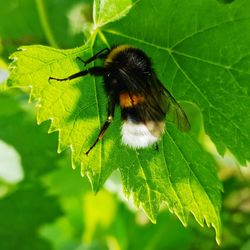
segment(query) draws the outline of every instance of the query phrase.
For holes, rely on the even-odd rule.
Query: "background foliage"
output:
[[[34,109],[26,106],[27,96],[9,90],[1,94],[0,137],[3,142],[15,149],[21,159],[21,167],[25,177],[17,184],[6,180],[6,176],[2,175],[0,208],[1,212],[0,249],[7,249],[89,249],[197,249],[212,249],[217,248],[212,232],[199,228],[190,217],[188,229],[184,229],[177,220],[164,209],[160,214],[156,225],[152,225],[142,213],[132,208],[122,201],[116,173],[106,185],[106,190],[102,190],[94,197],[88,185],[77,173],[70,170],[70,161],[68,151],[60,156],[55,154],[57,134],[45,135],[50,124],[46,123],[39,127],[35,126]],[[187,12],[181,20],[178,15],[186,13],[173,1],[166,1],[159,9],[168,8],[170,14],[162,17],[158,15],[159,20],[147,23],[149,33],[137,28],[145,26],[145,18],[137,18],[139,12],[152,14],[151,20],[157,11],[142,1],[132,8],[125,5],[131,6],[130,1],[123,1],[124,5],[116,5],[118,9],[108,8],[113,1],[108,1],[103,5],[96,1],[98,12],[94,17],[94,24],[101,28],[94,36],[98,36],[92,48],[96,50],[110,40],[116,43],[131,43],[144,48],[153,58],[155,62],[161,61],[162,52],[158,45],[166,50],[167,64],[156,67],[161,79],[165,79],[164,72],[167,67],[172,80],[172,90],[179,99],[193,101],[198,104],[204,115],[205,128],[216,144],[218,150],[223,153],[227,147],[237,156],[239,161],[243,163],[249,158],[249,132],[249,117],[244,114],[248,103],[247,64],[248,38],[242,35],[249,29],[248,16],[248,2],[240,1],[227,6],[222,2],[194,1],[190,3],[185,1]],[[0,36],[2,40],[2,76],[6,71],[7,56],[21,44],[47,44],[64,48],[71,48],[84,42],[83,30],[86,39],[94,28],[91,18],[91,1],[61,1],[36,1],[13,1],[9,4],[1,3],[1,18],[4,24],[0,28]],[[244,173],[239,175],[241,171],[237,168],[228,172],[227,168],[235,161],[231,155],[228,160],[223,162],[215,152],[220,162],[222,175],[225,185],[223,197],[222,219],[224,227],[222,249],[249,249],[249,181]],[[202,143],[208,147],[209,143],[200,131],[201,124],[200,111],[190,104],[187,108],[192,119],[193,129],[191,137],[184,137],[175,133],[174,128],[170,128],[171,135],[185,143],[182,147],[191,148],[192,153],[197,146],[192,141],[200,136]],[[188,85],[196,73],[193,86],[203,86],[205,98],[198,90],[196,97],[178,88],[178,81]],[[206,84],[213,80],[217,84],[218,94],[207,107],[205,97],[213,94],[207,92],[212,88],[205,88]],[[169,24],[169,37],[161,33],[157,36],[151,35],[163,21]],[[231,125],[226,126],[221,119],[222,115],[215,117],[214,108],[230,116]],[[214,165],[210,156],[201,149],[196,151],[199,156],[204,155],[205,159],[199,159],[210,167]],[[188,23],[189,15],[193,15],[191,10],[200,7],[196,19],[194,27]],[[119,17],[111,19],[112,11],[128,15],[120,21],[108,24],[111,21],[117,21]],[[217,180],[208,179],[208,184],[213,192],[219,190]],[[233,92],[236,98],[230,98],[231,103],[223,103],[218,106],[217,100],[229,100],[228,95]],[[219,44],[213,43],[213,48],[203,41],[214,40],[214,36]],[[78,65],[70,63],[69,71],[79,70]],[[170,29],[172,21],[179,28],[173,31]],[[230,40],[228,47],[221,50],[221,45]],[[188,58],[184,55],[187,51],[197,58]],[[56,68],[54,72],[58,74],[69,74]],[[231,49],[234,44],[240,44],[238,51]],[[181,39],[182,34],[189,38],[183,43]],[[215,10],[204,16],[203,10]],[[187,211],[192,210],[193,205],[187,203]],[[101,119],[105,119],[105,108],[103,108]],[[97,184],[96,191],[107,177],[108,173],[102,182]],[[139,201],[144,201],[148,198],[138,196]],[[195,36],[191,34],[196,30],[202,30]],[[152,211],[148,211],[149,217],[155,217]],[[215,32],[210,32],[211,27],[216,27]],[[1,160],[1,165],[6,168],[5,162]],[[201,212],[202,217],[210,212]],[[231,65],[235,67],[227,69],[226,65]],[[219,60],[220,64],[210,64]],[[176,49],[169,53],[168,48]],[[45,120],[46,117],[40,117],[40,121]],[[209,54],[207,45],[212,49]],[[184,221],[185,216],[178,215]],[[224,145],[220,144],[222,136]],[[111,138],[116,136],[110,132]],[[185,71],[192,75],[186,76]],[[227,88],[221,87],[227,83]],[[219,204],[212,203],[218,208]],[[144,239],[138,242],[138,238]],[[191,88],[190,92],[195,93]]]

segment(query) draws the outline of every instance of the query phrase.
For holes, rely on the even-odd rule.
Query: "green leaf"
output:
[[[42,176],[55,168],[58,157],[52,153],[56,143],[55,136],[45,137],[46,127],[38,127],[34,125],[35,118],[23,104],[22,98],[26,101],[20,94],[18,100],[9,94],[0,93],[0,106],[5,108],[0,110],[0,140],[14,147],[20,156],[24,172],[24,180],[16,186],[5,196],[0,198],[0,219],[1,223],[0,232],[0,249],[11,250],[15,249],[26,250],[38,249],[39,250],[47,250],[52,249],[51,244],[39,236],[40,227],[45,224],[50,223],[63,214],[55,196],[48,196],[46,188],[42,186],[41,181]],[[6,166],[0,166],[7,171]],[[0,188],[2,189],[1,183]]]
[[[57,0],[20,0],[10,2],[0,1],[0,34],[1,42],[4,46],[4,56],[8,57],[10,52],[15,51],[17,46],[21,44],[27,45],[40,43],[53,45],[54,46],[58,45],[62,48],[69,48],[69,47],[82,45],[83,39],[82,35],[83,27],[91,14],[92,0],[61,0],[59,5]],[[78,25],[82,28],[76,32],[76,28],[74,24],[76,18],[78,21]]]
[[[58,217],[61,213],[58,202],[52,197],[48,197],[44,188],[39,185],[34,185],[30,187],[22,185],[19,189],[9,196],[0,200],[0,218],[1,222],[0,235],[0,245],[1,249],[10,250],[14,249],[27,250],[37,249],[42,250],[47,250],[52,249],[49,243],[40,237],[39,236],[37,231],[41,225],[51,222]],[[20,245],[20,238],[22,243]]]
[[[171,123],[167,123],[167,130],[160,143],[158,153],[151,148],[144,150],[133,150],[120,144],[120,131],[119,108],[116,112],[115,119],[102,142],[98,143],[88,157],[84,154],[92,143],[106,118],[106,97],[100,80],[87,76],[83,78],[64,82],[48,81],[49,76],[64,78],[83,69],[83,65],[75,59],[78,55],[85,60],[105,46],[102,42],[112,44],[130,44],[142,48],[152,59],[159,77],[165,86],[173,93],[177,100],[183,100],[193,103],[199,107],[203,117],[205,131],[211,138],[222,155],[227,148],[243,163],[250,159],[249,149],[250,144],[248,108],[250,104],[249,92],[249,82],[250,24],[250,2],[239,0],[226,5],[210,0],[179,1],[175,0],[161,1],[142,0],[135,3],[125,1],[114,9],[107,8],[117,1],[95,1],[94,17],[96,25],[89,40],[83,47],[71,50],[59,50],[41,46],[23,47],[21,51],[14,53],[11,58],[16,59],[12,65],[13,69],[9,81],[9,85],[25,88],[31,87],[31,97],[37,100],[38,123],[51,119],[51,131],[59,131],[59,152],[71,146],[72,151],[72,162],[74,167],[81,166],[82,171],[89,179],[95,192],[97,191],[116,168],[120,171],[125,193],[132,196],[137,205],[141,205],[151,220],[155,222],[160,205],[166,203],[171,211],[177,215],[184,225],[187,225],[190,211],[201,225],[211,225],[215,228],[218,242],[220,238],[220,220],[219,216],[221,184],[217,178],[213,160],[198,143],[194,132],[184,134],[178,131]],[[123,12],[127,7],[129,11],[125,17]]]
[[[236,1],[227,5],[223,5],[216,1],[203,0],[185,1],[170,0],[166,1],[160,1],[156,4],[152,1],[140,1],[129,13],[126,18],[102,28],[107,40],[115,44],[124,43],[131,43],[145,49],[152,58],[160,77],[172,91],[177,99],[185,100],[197,104],[203,115],[205,130],[215,144],[219,152],[223,155],[226,149],[230,150],[244,166],[250,158],[250,135],[249,131],[250,121],[248,114],[248,108],[250,104],[249,91],[250,29],[250,3],[243,0]],[[140,18],[146,13],[148,18]]]

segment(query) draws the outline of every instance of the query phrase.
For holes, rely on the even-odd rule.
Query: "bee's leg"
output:
[[[94,55],[90,58],[85,61],[82,58],[78,57],[76,59],[80,60],[84,65],[85,66],[93,61],[97,59],[101,59],[105,58],[110,51],[110,49],[109,48],[105,48],[103,49]]]
[[[90,68],[79,72],[69,76],[65,78],[61,78],[61,79],[59,78],[49,77],[49,80],[63,81],[70,80],[87,75],[88,74],[96,76],[103,76],[105,73],[105,68],[101,67],[92,67]]]
[[[158,143],[155,143],[155,150],[158,151],[159,151],[159,147]]]
[[[103,125],[100,132],[99,132],[98,136],[95,141],[85,154],[88,155],[89,153],[102,138],[104,137],[105,133],[107,130],[113,119],[115,107],[115,103],[113,99],[114,98],[109,98],[108,105],[108,115],[107,119]]]

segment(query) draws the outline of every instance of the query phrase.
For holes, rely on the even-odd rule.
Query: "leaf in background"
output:
[[[106,117],[106,99],[101,83],[98,79],[87,77],[64,82],[48,81],[49,76],[63,78],[84,68],[74,59],[78,56],[86,59],[105,45],[94,35],[84,47],[71,50],[60,50],[39,46],[23,47],[22,51],[15,53],[12,57],[17,59],[12,65],[14,69],[11,74],[9,84],[18,87],[32,87],[31,96],[38,101],[38,123],[50,119],[52,122],[50,131],[59,130],[59,151],[71,146],[73,166],[82,166],[82,173],[87,175],[96,192],[113,171],[118,168],[121,173],[125,192],[128,196],[132,194],[136,204],[141,204],[149,217],[154,222],[161,203],[166,202],[170,208],[186,226],[190,211],[201,225],[212,225],[217,232],[217,239],[220,239],[220,221],[219,217],[221,184],[217,179],[213,161],[197,142],[192,133],[183,134],[170,124],[167,124],[167,131],[160,144],[160,151],[156,152],[151,148],[144,150],[132,150],[120,144],[120,124],[118,112],[115,120],[102,142],[98,144],[88,158],[84,154],[95,138]],[[99,6],[106,6],[106,1],[96,1],[95,16],[103,26],[98,30],[102,40],[111,44],[127,43],[142,48],[152,59],[160,79],[174,94],[177,100],[184,100],[195,103],[202,112],[205,130],[214,142],[221,154],[228,148],[243,163],[250,159],[249,151],[245,150],[250,146],[248,108],[250,103],[248,94],[249,82],[249,29],[250,3],[241,0],[225,5],[215,1],[206,0],[182,1],[172,0],[155,2],[150,0],[146,1],[141,0],[129,7],[131,3],[125,2],[130,10],[125,18],[111,23],[106,23],[122,16],[119,8],[116,9],[117,13],[110,11],[106,17]]]
[[[36,2],[37,1],[27,0],[13,1],[6,2],[1,0],[0,7],[0,18],[1,22],[0,33],[1,38],[8,42],[22,40],[24,44],[29,38],[33,37],[41,41],[43,38],[42,29],[40,25],[39,16],[37,15]]]
[[[17,46],[20,46],[20,44],[24,44],[29,45],[29,44],[46,43],[46,39],[42,29],[37,11],[36,5],[36,1],[30,0],[22,0],[18,1],[12,0],[7,2],[3,1],[0,2],[0,35],[1,41],[3,45],[3,56],[7,59],[10,53],[16,50]]]
[[[61,0],[59,5],[58,0],[18,0],[20,1],[12,0],[7,2],[2,0],[0,3],[0,37],[4,46],[4,55],[7,59],[8,55],[17,49],[15,48],[21,44],[29,45],[32,44],[42,44],[54,46],[58,45],[63,48],[69,48],[69,47],[82,45],[83,41],[83,27],[80,34],[72,31],[72,22],[74,22],[76,17],[76,12],[74,18],[69,14],[76,8],[78,8],[78,23],[79,21],[82,28],[84,24],[85,18],[91,10],[93,0]]]
[[[0,94],[0,106],[5,108],[0,110],[0,139],[13,146],[20,155],[25,178],[22,182],[18,184],[18,188],[13,190],[4,197],[0,199],[0,219],[1,223],[0,232],[0,249],[9,250],[17,249],[34,250],[34,249],[45,250],[51,249],[49,242],[41,238],[38,231],[42,225],[53,221],[62,214],[57,200],[55,196],[47,196],[47,190],[41,184],[40,179],[43,174],[47,173],[55,168],[57,159],[56,154],[52,150],[55,146],[55,138],[49,138],[44,135],[45,131],[44,127],[37,128],[34,123],[34,118],[29,112],[25,112],[20,104],[23,101],[14,99],[10,94]]]
[[[50,243],[38,236],[38,230],[41,225],[51,222],[57,218],[61,214],[57,200],[52,197],[47,197],[45,189],[38,185],[34,185],[30,187],[22,185],[19,190],[0,200],[0,219],[1,223],[0,232],[0,248],[6,250],[18,249],[33,250],[33,249],[46,250],[52,249]]]

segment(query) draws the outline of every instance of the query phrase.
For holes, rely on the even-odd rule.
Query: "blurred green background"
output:
[[[220,247],[216,244],[214,232],[206,228],[202,228],[190,217],[189,227],[184,228],[178,219],[164,207],[158,217],[158,223],[155,225],[150,222],[141,210],[134,207],[131,201],[127,201],[123,195],[118,173],[114,173],[105,186],[97,195],[93,194],[88,181],[80,176],[80,169],[72,171],[69,150],[60,155],[56,154],[57,144],[57,133],[48,134],[49,122],[37,126],[35,116],[35,106],[28,104],[28,95],[18,90],[6,90],[5,83],[9,73],[8,69],[9,55],[22,45],[39,44],[62,48],[71,48],[82,45],[85,41],[84,32],[87,26],[91,24],[92,0],[11,0],[0,3],[0,137],[0,250],[29,249],[35,250],[52,249],[60,250],[109,249],[113,250],[126,249],[145,249],[149,250],[178,249],[231,249],[250,250],[250,167],[241,167],[229,153],[223,158],[219,156],[209,139],[205,136],[201,139],[205,146],[214,156],[218,164],[218,171],[224,186],[222,213],[223,233],[222,243]]]

